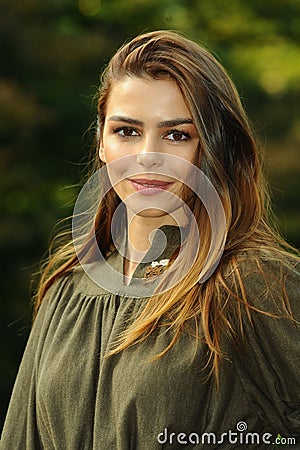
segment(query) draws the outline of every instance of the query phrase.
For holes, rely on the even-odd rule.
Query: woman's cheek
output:
[[[132,154],[132,148],[130,145],[126,144],[119,143],[115,142],[117,143],[110,143],[109,145],[105,146],[104,145],[104,149],[106,157],[107,162],[112,162],[125,156]]]

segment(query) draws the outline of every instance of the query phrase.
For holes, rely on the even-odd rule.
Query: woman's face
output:
[[[128,77],[114,83],[107,102],[106,115],[100,146],[100,159],[108,164],[108,172],[114,189],[119,197],[127,206],[131,204],[138,214],[152,216],[160,216],[166,214],[173,198],[181,196],[183,184],[183,180],[187,177],[198,148],[199,139],[191,114],[176,83],[170,80],[155,80],[146,78]]]

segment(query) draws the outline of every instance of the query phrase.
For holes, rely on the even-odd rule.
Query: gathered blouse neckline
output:
[[[145,298],[149,298],[153,293],[158,284],[156,280],[150,283],[144,282],[145,272],[152,262],[159,262],[162,260],[168,260],[180,246],[181,242],[187,235],[187,230],[173,225],[164,225],[155,232],[150,248],[142,260],[135,269],[129,284],[125,286],[124,279],[124,259],[126,238],[124,236],[118,249],[112,251],[106,259],[85,264],[81,264],[72,270],[74,274],[78,273],[82,274],[82,268],[84,273],[78,285],[78,289],[82,292],[92,295],[109,295],[114,294],[128,297]]]

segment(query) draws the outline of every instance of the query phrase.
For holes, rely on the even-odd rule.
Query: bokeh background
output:
[[[93,100],[99,81],[99,74],[115,50],[125,41],[142,32],[163,28],[181,31],[210,49],[228,70],[236,84],[266,155],[266,168],[270,181],[278,224],[288,241],[296,246],[300,246],[299,178],[300,170],[300,0],[164,0],[0,0],[0,161],[1,211],[0,236],[1,258],[0,341],[0,426],[4,417],[19,362],[30,330],[31,310],[30,279],[47,249],[53,224],[58,220],[72,213],[72,203],[76,196],[90,149],[91,137],[87,130],[95,118],[95,105]]]

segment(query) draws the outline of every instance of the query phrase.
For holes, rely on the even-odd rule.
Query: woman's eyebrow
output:
[[[193,120],[190,118],[175,118],[168,120],[162,121],[157,124],[157,128],[169,127],[173,127],[178,125],[187,124],[193,124]],[[120,122],[127,123],[132,125],[143,126],[144,122],[137,119],[129,118],[131,117],[123,116],[116,115],[109,118],[108,121]]]
[[[159,122],[157,125],[158,128],[167,127],[173,127],[178,125],[187,124],[193,124],[193,120],[190,118],[175,118],[177,119],[172,119],[164,121]]]
[[[133,125],[143,126],[144,124],[142,121],[128,117],[124,116],[120,116],[116,115],[109,118],[108,121],[120,122],[127,123]]]

